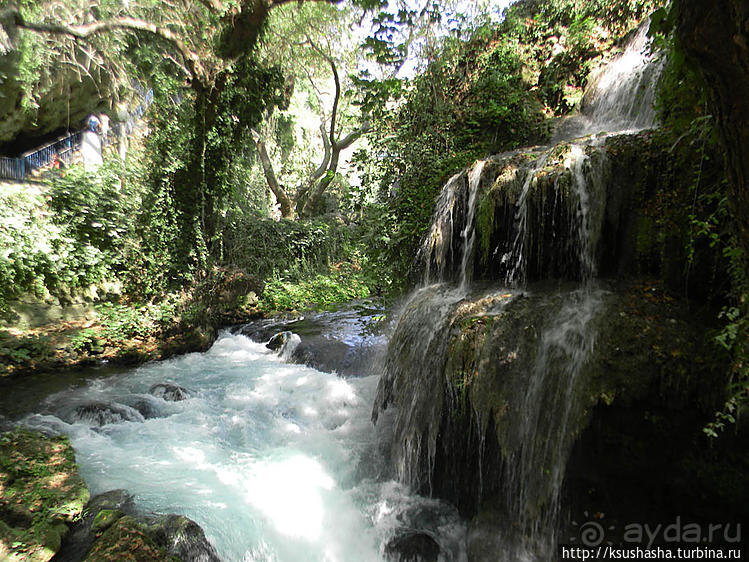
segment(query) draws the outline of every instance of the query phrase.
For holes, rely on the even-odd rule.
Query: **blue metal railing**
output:
[[[17,180],[21,180],[26,176],[25,167],[25,161],[20,158],[14,158],[0,157],[0,178],[4,178]]]
[[[22,180],[36,170],[52,164],[56,157],[67,165],[71,164],[75,153],[80,149],[83,131],[77,131],[32,151],[27,152],[19,158],[0,157],[0,178]],[[153,90],[150,89],[142,95],[142,100],[133,112],[125,127],[115,127],[113,131],[114,136],[129,135],[134,128],[134,122],[141,118],[153,100]]]
[[[49,165],[53,163],[56,156],[62,161],[69,165],[72,160],[73,152],[79,150],[82,139],[82,131],[78,131],[67,135],[34,151],[26,153],[22,157],[25,163],[25,173],[29,174],[38,169]]]

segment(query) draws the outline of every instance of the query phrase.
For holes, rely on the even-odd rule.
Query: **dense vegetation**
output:
[[[137,103],[136,82],[154,88],[154,102],[146,116],[149,134],[132,145],[126,162],[111,153],[104,167],[94,174],[75,167],[53,175],[38,193],[3,191],[0,268],[0,308],[27,293],[63,302],[97,284],[116,282],[120,301],[138,307],[192,300],[194,296],[217,293],[206,288],[239,275],[255,279],[260,301],[242,301],[248,312],[296,309],[373,295],[397,295],[414,282],[416,248],[428,225],[436,195],[447,178],[479,157],[548,141],[555,119],[577,109],[591,70],[620,48],[629,32],[654,10],[652,34],[669,55],[659,94],[664,141],[673,146],[674,167],[694,174],[688,193],[664,194],[664,206],[654,210],[665,221],[669,212],[690,225],[684,251],[696,265],[701,251],[716,255],[714,279],[727,272],[729,283],[715,284],[711,295],[689,294],[690,266],[682,273],[686,295],[721,304],[725,327],[716,340],[736,353],[734,405],[746,381],[746,262],[721,153],[709,89],[677,40],[678,9],[658,0],[519,0],[500,17],[484,2],[468,18],[459,2],[408,4],[400,11],[387,11],[383,2],[361,0],[350,3],[230,3],[103,2],[94,9],[79,1],[46,12],[42,3],[23,0],[0,12],[0,45],[15,66],[5,83],[24,92],[20,109],[31,121],[64,80],[91,81],[111,108]],[[406,51],[421,47],[418,70],[412,78],[396,73]],[[369,60],[364,65],[353,27],[370,17],[373,33],[364,43]],[[78,69],[72,73],[52,71],[60,65]],[[84,78],[80,66],[84,59],[91,62]],[[98,33],[91,33],[98,21],[107,25]],[[275,220],[279,214],[296,220]]]

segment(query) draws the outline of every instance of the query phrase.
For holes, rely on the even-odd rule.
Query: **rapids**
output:
[[[287,364],[275,353],[241,335],[223,334],[207,353],[190,354],[161,363],[150,364],[47,397],[41,413],[27,416],[23,422],[27,427],[70,436],[82,474],[93,495],[122,487],[135,496],[136,505],[145,511],[184,514],[199,523],[222,558],[228,561],[381,561],[388,541],[406,532],[418,531],[434,538],[451,560],[463,560],[464,527],[454,509],[444,502],[413,496],[407,488],[389,479],[382,441],[388,439],[386,424],[374,428],[369,417],[378,377],[342,378],[301,365]],[[182,386],[190,393],[185,400],[168,401],[148,393],[149,388],[165,381]],[[92,403],[98,406],[98,417],[73,415]]]

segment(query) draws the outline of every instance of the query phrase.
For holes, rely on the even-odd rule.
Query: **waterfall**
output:
[[[650,42],[647,34],[650,21],[646,20],[637,29],[627,43],[623,52],[592,75],[583,98],[580,114],[565,119],[558,126],[552,141],[554,143],[602,132],[614,133],[627,131],[631,132],[654,127],[656,123],[656,114],[654,106],[657,83],[665,62],[664,58],[658,54],[650,52]]]
[[[622,53],[607,64],[591,79],[580,113],[559,123],[552,145],[508,152],[482,160],[449,179],[438,198],[430,228],[419,253],[425,269],[424,284],[408,297],[397,317],[375,403],[373,420],[391,404],[396,409],[392,458],[401,481],[421,492],[446,497],[474,516],[488,500],[499,514],[481,537],[487,558],[509,562],[554,559],[560,491],[570,450],[586,416],[586,364],[596,343],[595,321],[604,307],[606,293],[597,284],[599,254],[607,200],[608,154],[605,143],[613,134],[629,134],[655,125],[654,96],[662,61],[649,52],[646,22],[635,32]],[[573,288],[547,290],[530,284],[551,276],[577,281]],[[480,290],[471,282],[478,272],[483,281],[495,280],[494,288]],[[484,252],[482,260],[477,259],[477,245]]]
[[[421,247],[419,253],[425,261],[424,286],[434,281],[443,280],[452,249],[456,207],[461,184],[465,174],[461,172],[450,178],[443,188],[437,200],[430,229]],[[436,278],[433,278],[432,265],[436,266]]]
[[[528,194],[538,172],[542,170],[550,154],[549,149],[540,156],[536,162],[528,171],[525,178],[517,205],[517,210],[515,216],[516,234],[512,244],[511,251],[503,255],[502,262],[508,264],[506,282],[510,285],[525,284],[525,256],[527,251],[528,225]]]

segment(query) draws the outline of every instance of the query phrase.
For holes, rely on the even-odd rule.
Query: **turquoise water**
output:
[[[47,413],[28,416],[25,425],[60,431],[70,435],[82,473],[93,494],[123,487],[135,496],[137,506],[147,511],[184,514],[198,522],[223,559],[233,561],[381,561],[386,541],[403,528],[412,526],[408,515],[425,510],[440,513],[439,523],[426,531],[437,539],[451,561],[464,559],[464,526],[446,505],[416,496],[387,477],[388,422],[372,425],[370,417],[378,376],[344,379],[303,366],[284,363],[276,354],[242,336],[223,334],[208,352],[191,354],[160,363],[154,363],[51,396],[45,406]],[[115,420],[100,427],[69,415],[76,405],[92,401],[130,405],[145,400],[159,416],[145,419],[133,411],[132,421]],[[190,390],[189,399],[170,403],[147,394],[151,385],[168,380]]]

